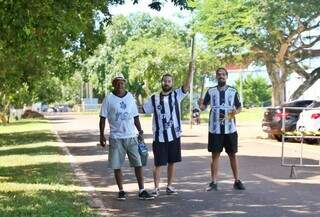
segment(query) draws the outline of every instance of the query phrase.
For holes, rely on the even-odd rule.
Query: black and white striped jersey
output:
[[[236,132],[236,123],[234,118],[228,118],[228,111],[234,108],[238,109],[241,105],[238,93],[236,89],[230,86],[226,86],[225,90],[219,90],[217,85],[209,89],[206,94],[204,100],[204,105],[210,105],[211,108],[209,118],[209,132],[215,134],[228,134]]]
[[[181,136],[181,111],[180,104],[183,99],[187,94],[183,92],[183,88],[182,87],[173,91],[167,95],[158,94],[152,95],[144,105],[143,109],[146,114],[153,114],[153,137],[154,141],[159,142],[169,142]]]

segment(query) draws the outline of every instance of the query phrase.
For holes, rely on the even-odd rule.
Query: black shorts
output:
[[[238,136],[237,132],[236,132],[229,134],[213,134],[209,132],[208,139],[208,151],[210,152],[214,152],[218,153],[222,152],[223,148],[225,148],[225,152],[229,154],[234,153],[236,153],[238,150]]]
[[[154,161],[155,166],[164,166],[168,164],[166,163],[173,163],[180,162],[181,160],[181,145],[180,138],[179,138],[169,142],[158,142],[154,141],[153,143],[153,147]]]

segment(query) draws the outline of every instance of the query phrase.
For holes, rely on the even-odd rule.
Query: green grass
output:
[[[263,118],[263,114],[265,110],[264,108],[256,107],[258,108],[253,108],[247,109],[243,108],[241,112],[237,115],[236,116],[237,123],[246,122],[261,121]],[[208,123],[209,117],[209,109],[207,109],[207,110],[201,113],[201,122],[204,123]]]
[[[46,120],[25,120],[12,123],[7,126],[0,126],[0,217],[18,217],[29,216],[36,217],[41,216],[45,217],[54,216],[82,216],[86,217],[91,216],[96,216],[93,211],[89,208],[88,201],[88,197],[83,188],[76,186],[70,166],[68,162],[67,158],[58,146],[55,136],[51,133],[51,127]]]

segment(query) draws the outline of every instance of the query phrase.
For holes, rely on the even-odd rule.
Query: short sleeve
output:
[[[144,113],[148,114],[152,114],[154,110],[151,97],[147,100],[143,106]]]
[[[242,106],[240,100],[238,92],[236,92],[234,99],[234,104],[236,108],[237,109],[241,107]]]
[[[186,94],[183,90],[183,87],[181,87],[175,90],[175,91],[177,95],[177,99],[179,102],[182,101],[185,96],[187,96],[188,93],[186,91]]]
[[[210,104],[210,95],[208,90],[205,95],[203,104],[206,106]]]
[[[108,117],[107,104],[107,97],[105,97],[101,105],[100,113],[99,116],[102,117],[106,118]]]

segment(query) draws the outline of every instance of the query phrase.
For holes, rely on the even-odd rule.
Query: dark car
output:
[[[282,119],[284,116],[285,120],[285,131],[295,131],[296,129],[296,124],[298,120],[299,116],[299,115],[302,111],[302,109],[290,109],[290,107],[297,107],[301,108],[305,107],[309,105],[314,101],[312,100],[297,100],[292,102],[291,102],[280,105],[281,106],[267,108],[267,109],[264,113],[264,117],[262,121],[262,127],[263,131],[267,133],[270,138],[274,138],[281,142],[282,138],[282,134],[281,130],[282,124]],[[286,107],[285,113],[283,115],[283,107]]]

